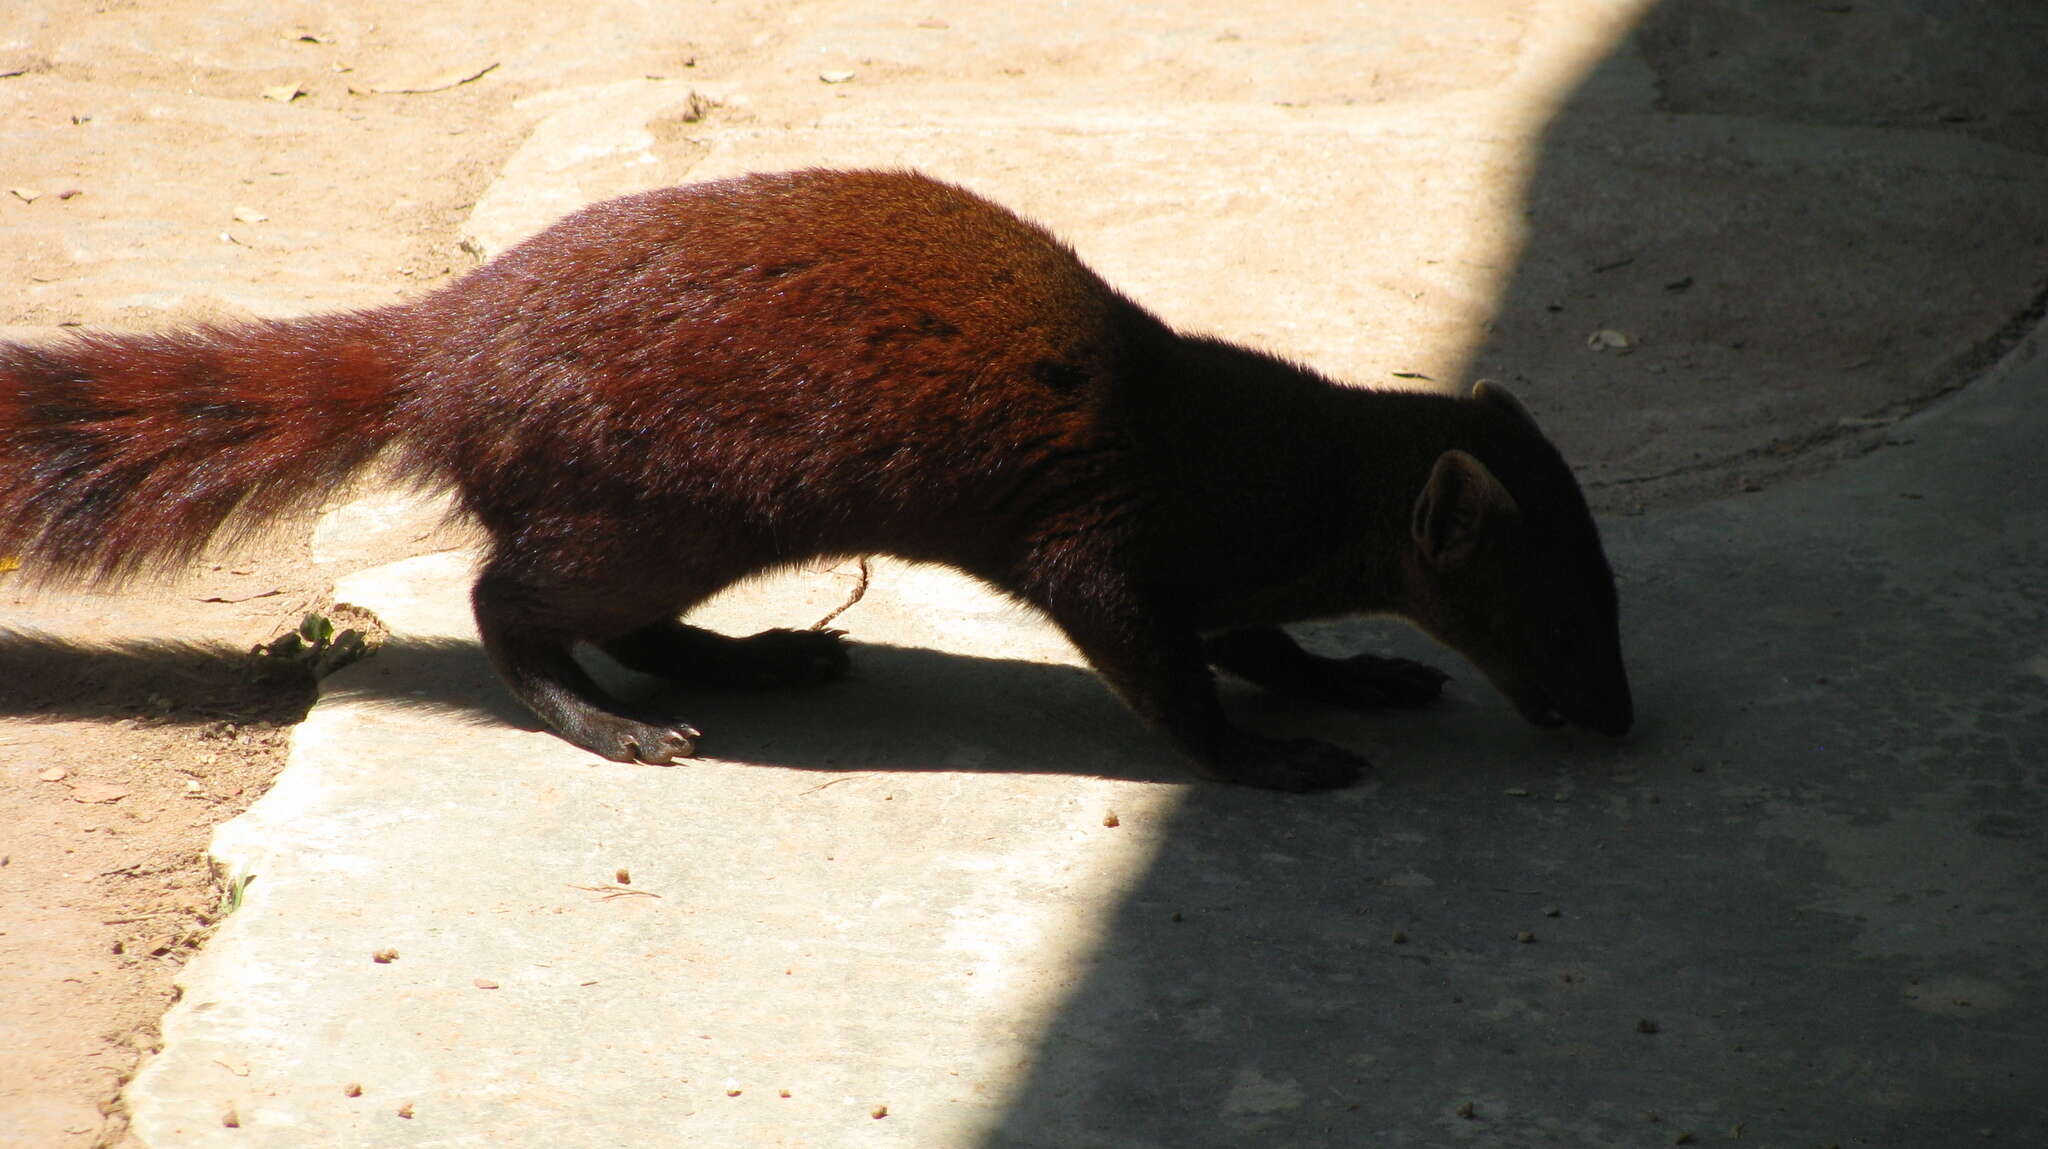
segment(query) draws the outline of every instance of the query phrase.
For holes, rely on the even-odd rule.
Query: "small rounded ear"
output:
[[[1477,402],[1490,404],[1513,415],[1539,434],[1540,430],[1534,418],[1522,403],[1506,388],[1495,381],[1483,379],[1475,383],[1470,397]]]
[[[1411,533],[1425,560],[1438,567],[1453,566],[1473,556],[1491,528],[1519,510],[1511,494],[1479,460],[1462,450],[1449,450],[1437,458],[1428,481],[1413,506]]]

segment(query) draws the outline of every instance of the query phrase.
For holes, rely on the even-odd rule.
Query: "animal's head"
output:
[[[1526,718],[1540,725],[1576,724],[1610,735],[1624,734],[1633,723],[1632,699],[1620,648],[1614,581],[1593,520],[1571,472],[1522,406],[1504,390],[1482,382],[1467,401],[1481,406],[1474,413],[1491,432],[1481,437],[1503,480],[1473,453],[1454,449],[1440,455],[1414,504],[1405,567],[1406,613],[1417,625],[1471,660]]]

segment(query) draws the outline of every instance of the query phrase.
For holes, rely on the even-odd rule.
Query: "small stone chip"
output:
[[[1470,1101],[1462,1102],[1456,1109],[1455,1112],[1458,1117],[1468,1120],[1474,1119],[1476,1111],[1474,1103]]]
[[[1112,810],[1105,814],[1102,824],[1107,828],[1117,828],[1120,824],[1120,820],[1116,812]]]
[[[1397,945],[1404,944],[1408,941],[1408,937],[1404,931],[1396,929],[1391,936],[1391,943]]]
[[[237,1111],[230,1107],[222,1113],[221,1122],[224,1127],[231,1128],[239,1128],[241,1123]]]
[[[396,1115],[400,1118],[409,1120],[414,1117],[414,1102],[408,1101],[397,1108]]]
[[[97,804],[117,802],[126,797],[130,792],[129,788],[115,784],[92,782],[81,782],[71,786],[71,799],[82,804]]]
[[[363,1093],[363,1087],[358,1083],[351,1082],[344,1086],[343,1092],[345,1096],[352,1098],[360,1097]]]
[[[870,1112],[873,1119],[879,1120],[887,1117],[889,1111],[887,1105],[878,1105]]]
[[[1528,944],[1536,941],[1536,935],[1531,931],[1523,930],[1516,933],[1516,941],[1523,944]]]
[[[398,958],[398,951],[394,948],[387,948],[373,952],[372,961],[379,964],[387,964]]]
[[[631,879],[630,874],[627,868],[621,867],[616,870],[615,877],[616,884],[621,885],[631,885]]]
[[[486,990],[494,990],[500,988],[498,983],[490,979],[479,977],[472,980],[476,988]]]

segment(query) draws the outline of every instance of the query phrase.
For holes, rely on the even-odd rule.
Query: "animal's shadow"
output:
[[[704,731],[703,753],[721,760],[801,769],[1060,773],[1150,781],[1184,781],[1190,776],[1174,751],[1136,719],[1091,671],[1067,665],[856,641],[850,675],[836,683],[802,690],[694,690],[618,669],[597,655],[587,659],[597,677],[629,704],[679,716]],[[315,687],[304,668],[223,644],[152,640],[86,644],[34,632],[0,632],[0,716],[53,720],[139,719],[164,725],[253,718],[251,697],[268,697],[266,717],[281,724],[297,721],[313,703]],[[1429,742],[1474,739],[1519,745],[1531,737],[1481,685],[1454,685],[1438,706],[1417,712],[1346,712],[1290,702],[1224,678],[1226,707],[1249,726],[1278,735],[1322,737],[1386,762],[1427,758]],[[459,723],[539,730],[537,722],[504,689],[473,640],[394,637],[370,656],[333,674],[317,687],[327,697],[429,711]]]

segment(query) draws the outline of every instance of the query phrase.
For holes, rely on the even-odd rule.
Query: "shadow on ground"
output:
[[[302,720],[317,696],[313,677],[303,666],[255,657],[248,650],[217,643],[143,639],[109,643],[80,642],[41,632],[0,629],[0,717],[46,720],[133,719],[167,725],[193,725],[226,720],[264,720],[283,725]]]
[[[1524,247],[1467,374],[1510,381],[1577,462],[1595,508],[1610,512],[1727,497],[1880,448],[1891,424],[1983,374],[2038,323],[2048,302],[2048,213],[2042,209],[2042,161],[2048,151],[2048,88],[2023,78],[2048,70],[2048,27],[2028,5],[1929,5],[1910,0],[1815,5],[1781,0],[1667,0],[1650,8],[1630,37],[1586,76],[1545,129],[1524,198]]]
[[[1597,364],[1530,388],[1540,410],[1546,387],[1596,388],[1612,420],[1564,433],[1698,435],[1711,456],[1715,375],[1738,371],[1746,354],[1812,356],[1817,370],[1897,374],[1897,394],[1871,411],[1842,406],[1853,389],[1827,380],[1798,412],[1810,430],[1784,456],[1841,437],[1841,456],[1870,456],[1812,481],[1686,510],[1609,523],[1644,730],[1619,746],[1537,737],[1488,704],[1369,727],[1284,715],[1380,751],[1382,782],[1367,794],[1283,799],[1214,787],[1193,788],[1162,848],[1114,916],[1090,968],[1039,1042],[1036,1063],[988,1146],[2000,1144],[2048,1140],[2039,1093],[2048,798],[2029,764],[2048,731],[2047,601],[2035,575],[2048,557],[2048,518],[2018,494],[2048,483],[2037,445],[2047,432],[2040,365],[2009,361],[2005,372],[1912,420],[1899,421],[2017,345],[2039,310],[2039,264],[2012,320],[1956,334],[1967,354],[1888,361],[1881,331],[1814,341],[1828,317],[1891,291],[1900,333],[1948,323],[1953,301],[1932,285],[1877,284],[1891,249],[1941,238],[1938,219],[1883,237],[1844,232],[1836,203],[1761,213],[1742,182],[1817,139],[1796,125],[1845,128],[1845,148],[1871,149],[1865,126],[1989,139],[2038,149],[2007,94],[2040,53],[2015,49],[2022,17],[1915,13],[1898,4],[1667,3],[1589,77],[1545,134],[1522,262],[1478,370],[1506,375]],[[1792,179],[1834,166],[1815,189],[1931,196],[1945,179],[1970,203],[1999,197],[1948,174],[1928,184],[1862,170],[1843,152],[1791,161]],[[1607,136],[1614,92],[1652,71],[1681,145]],[[1966,237],[1946,265],[1965,279],[1994,259],[1996,235]],[[1628,327],[1640,339],[1635,356],[1588,352],[1588,331]],[[1770,103],[1756,89],[1798,62],[1797,99]],[[1810,311],[1760,311],[1754,300],[1804,298]],[[1699,267],[1669,263],[1673,249],[1707,252]],[[1930,33],[1917,57],[1889,37]],[[1645,475],[1593,479],[1614,491]],[[1785,417],[1785,411],[1722,413],[1724,418]]]
[[[855,641],[849,679],[805,691],[687,690],[592,659],[594,670],[621,698],[659,713],[674,714],[709,732],[703,750],[723,761],[803,769],[871,771],[876,760],[905,763],[894,769],[1047,773],[1047,763],[1076,763],[1069,773],[1147,781],[1181,781],[1187,776],[1174,754],[1120,705],[1094,674],[1069,666]],[[313,680],[303,664],[255,655],[227,644],[141,639],[109,644],[80,642],[32,632],[0,632],[0,716],[50,720],[128,718],[163,724],[202,724],[229,718],[248,720],[251,684],[280,699],[278,722],[298,721],[314,696]],[[373,656],[342,671],[321,688],[335,699],[430,711],[459,723],[538,730],[536,719],[510,697],[474,641],[394,637],[380,644]],[[1242,691],[1244,705],[1264,708],[1283,722],[1312,712]],[[103,686],[112,680],[136,684],[110,703]],[[960,746],[984,747],[986,755],[962,760]]]

